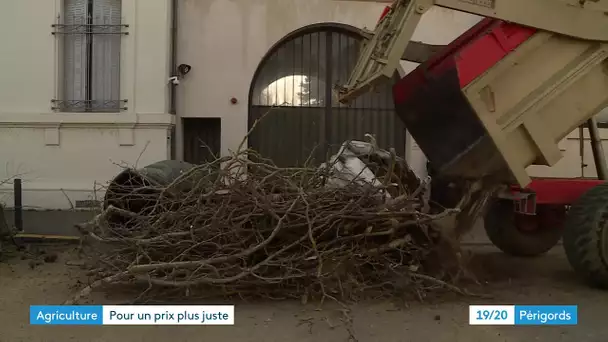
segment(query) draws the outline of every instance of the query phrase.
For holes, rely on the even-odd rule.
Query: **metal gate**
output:
[[[347,26],[325,26],[316,25],[296,31],[274,47],[260,64],[253,80],[250,93],[249,128],[262,117],[249,137],[249,146],[282,167],[302,165],[308,160],[318,164],[331,153],[335,153],[343,141],[351,139],[363,139],[366,133],[374,134],[380,147],[394,147],[399,155],[403,156],[405,149],[405,127],[395,114],[390,84],[379,87],[373,92],[362,96],[349,105],[340,104],[332,89],[334,84],[344,84],[355,65],[360,48],[361,37]]]

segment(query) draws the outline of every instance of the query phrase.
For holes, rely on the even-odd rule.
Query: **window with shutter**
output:
[[[62,54],[62,68],[60,98],[53,100],[53,109],[58,111],[81,112],[116,112],[126,109],[126,100],[120,98],[120,59],[121,37],[126,34],[127,25],[122,24],[121,9],[121,0],[64,0],[63,12],[60,16],[57,24],[53,25],[55,29],[53,33],[61,38]]]

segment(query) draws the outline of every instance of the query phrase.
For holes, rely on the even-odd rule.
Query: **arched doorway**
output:
[[[301,165],[311,157],[317,163],[322,161],[331,153],[335,153],[342,142],[351,139],[362,139],[365,133],[375,134],[379,145],[386,148],[394,147],[399,155],[405,155],[405,127],[395,114],[390,85],[379,86],[374,93],[365,94],[349,105],[343,105],[338,102],[332,89],[334,84],[344,84],[356,62],[362,38],[354,27],[338,24],[316,24],[298,30],[290,34],[273,47],[264,58],[255,73],[250,90],[249,105],[249,126],[270,111],[258,124],[248,139],[249,146],[282,167]]]

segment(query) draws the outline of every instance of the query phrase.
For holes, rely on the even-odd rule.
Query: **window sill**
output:
[[[168,113],[104,113],[86,112],[82,113],[74,112],[49,112],[47,113],[0,113],[0,127],[4,126],[21,127],[85,127],[89,128],[98,127],[109,127],[107,126],[137,128],[169,127],[175,124],[175,116]]]

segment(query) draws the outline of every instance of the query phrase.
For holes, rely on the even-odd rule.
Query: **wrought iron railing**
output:
[[[52,109],[61,112],[115,112],[123,110],[127,110],[127,100],[64,100],[52,99]]]

